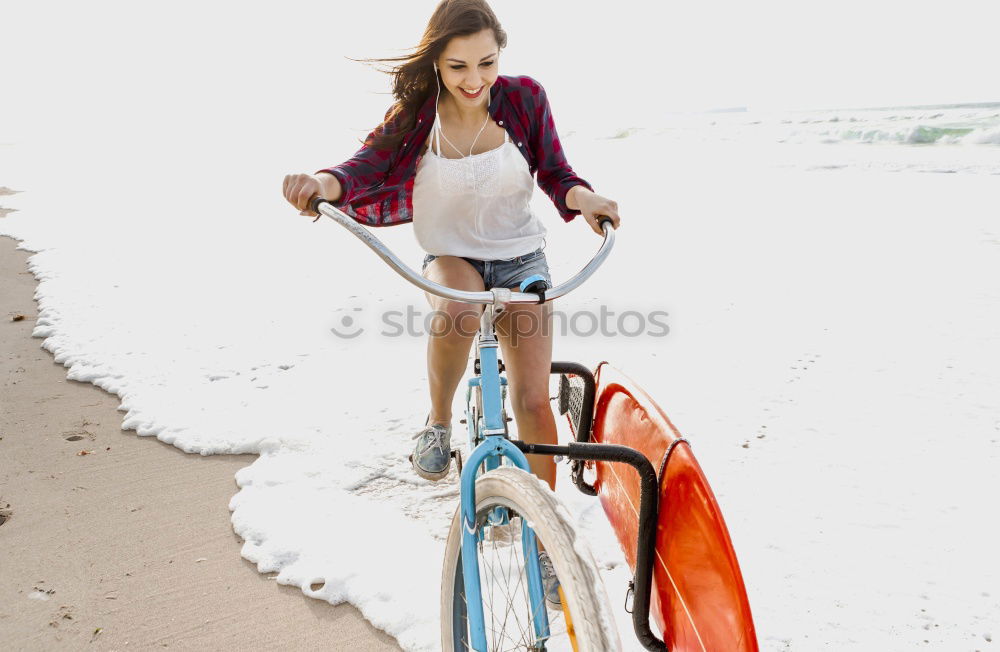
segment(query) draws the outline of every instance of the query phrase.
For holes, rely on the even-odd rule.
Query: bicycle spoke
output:
[[[494,639],[496,651],[506,650],[525,651],[532,650],[543,641],[536,636],[534,628],[534,617],[527,582],[527,563],[513,533],[517,529],[514,525],[514,516],[511,516],[505,530],[507,536],[498,535],[501,526],[492,526],[490,545],[488,549],[491,556],[489,560],[483,560],[489,567],[488,571],[491,582],[489,599],[493,600],[492,608],[498,606],[492,592],[499,591],[503,596],[503,618],[500,626],[499,639]],[[550,640],[555,632],[550,622],[550,636],[544,640]],[[505,555],[502,549],[505,544],[508,548]],[[518,581],[512,582],[515,572]],[[544,601],[538,606],[544,609]],[[485,545],[482,553],[488,552]]]
[[[530,613],[530,597],[528,591],[524,591],[522,594],[524,599],[525,611]],[[510,547],[510,553],[512,557],[516,557],[517,555],[516,547],[513,540]],[[518,565],[522,568],[522,572],[519,576],[519,583],[522,576],[525,577],[526,568],[522,565]],[[513,522],[511,525],[513,531]],[[526,644],[530,642],[526,640]],[[532,628],[532,634],[533,632],[533,626]]]
[[[493,623],[492,633],[494,634],[493,641],[495,648],[498,643],[494,635],[497,633],[496,624],[496,612],[494,608],[492,584],[491,582],[487,588],[490,611],[490,616]],[[490,578],[495,582],[496,580],[495,569],[492,564],[487,563],[488,570]],[[483,554],[483,543],[480,541],[479,548],[481,556],[485,562],[485,554]]]
[[[498,558],[500,575],[504,580],[502,584],[497,579],[497,570],[494,563],[489,564],[492,576],[506,599],[504,613],[504,617],[501,627],[501,635],[505,635],[509,616],[514,612],[511,608],[514,602],[513,596],[516,592],[519,585],[514,587],[514,593],[508,591],[510,570],[514,566],[509,564],[505,568]],[[524,640],[523,628],[515,613],[514,616],[522,633],[521,639]],[[491,541],[494,552],[497,552],[496,540]]]
[[[500,557],[495,537],[491,541],[492,557],[488,560],[483,560],[488,569],[489,579],[492,580],[488,591],[488,599],[490,603],[492,621],[496,624],[497,614],[495,609],[494,592],[497,588],[504,594],[505,602],[504,617],[499,630],[494,629],[494,633],[498,633],[502,637],[512,638],[507,633],[508,618],[512,613],[511,606],[513,602],[512,594],[509,590],[509,575],[510,565],[504,566]],[[498,644],[502,641],[494,641]]]
[[[520,589],[522,585],[522,581],[525,576],[524,572],[518,572],[518,581],[514,588],[513,592],[516,593]],[[508,595],[507,610],[509,613],[513,604],[513,599],[512,595]],[[520,627],[520,622],[518,619],[518,625],[523,633],[523,627]],[[519,568],[523,568],[519,564]]]

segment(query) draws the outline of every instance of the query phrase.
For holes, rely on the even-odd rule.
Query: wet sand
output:
[[[242,542],[230,526],[228,501],[237,490],[233,474],[253,461],[253,456],[197,456],[120,428],[119,399],[90,384],[66,380],[66,370],[31,336],[38,310],[33,295],[37,283],[25,264],[30,253],[16,250],[16,241],[0,238],[0,522],[0,650],[83,649],[276,649],[399,650],[394,638],[372,627],[351,604],[333,605],[306,597],[297,588],[280,585],[239,556]]]

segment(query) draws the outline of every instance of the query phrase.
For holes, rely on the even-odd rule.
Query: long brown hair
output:
[[[483,0],[442,0],[433,12],[422,38],[411,54],[396,57],[359,60],[368,63],[394,63],[399,64],[382,70],[392,77],[392,93],[396,101],[383,121],[373,132],[374,137],[368,145],[381,150],[395,150],[409,132],[414,129],[419,109],[437,87],[437,77],[432,65],[453,37],[472,35],[491,28],[500,49],[506,46],[507,36],[489,5]]]

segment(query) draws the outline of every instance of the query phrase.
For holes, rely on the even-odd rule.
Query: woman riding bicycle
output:
[[[506,33],[484,0],[441,0],[433,14],[419,44],[409,56],[375,60],[398,63],[392,68],[394,104],[350,161],[315,173],[285,176],[283,196],[304,214],[312,215],[308,201],[319,195],[365,226],[387,226],[412,222],[418,243],[426,252],[422,274],[431,281],[453,288],[480,292],[495,287],[518,288],[521,281],[539,273],[552,285],[543,248],[546,230],[529,206],[534,176],[567,223],[580,213],[596,234],[603,235],[596,218],[607,215],[618,228],[617,203],[597,194],[568,164],[558,137],[544,89],[534,78],[499,75],[499,56],[506,43]],[[451,301],[425,293],[434,313],[427,351],[431,407],[425,426],[418,433],[412,461],[416,473],[432,481],[445,477],[450,467],[450,444],[453,396],[464,373],[483,307]],[[549,382],[552,352],[551,303],[511,304],[495,325],[510,386],[511,400],[520,440],[533,443],[556,444],[556,423],[549,402]],[[555,462],[549,456],[531,456],[531,471],[555,488]]]

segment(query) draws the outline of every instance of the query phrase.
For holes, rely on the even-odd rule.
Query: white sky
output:
[[[748,2],[705,0],[684,3],[496,0],[492,3],[510,37],[501,62],[502,73],[534,75],[549,89],[561,128],[597,121],[611,129],[667,111],[743,106],[753,109],[860,107],[912,104],[1000,101],[1000,41],[995,36],[995,1],[957,0],[947,5],[897,0],[818,2],[783,0]],[[387,79],[343,58],[392,54],[416,43],[435,3],[414,1],[337,3],[300,0],[280,3],[182,2],[168,3],[96,2],[6,3],[3,10],[4,37],[0,42],[0,139],[26,130],[48,133],[70,124],[77,131],[97,124],[134,126],[138,132],[212,118],[245,132],[271,120],[287,121],[291,133],[317,129],[317,107],[350,133],[376,123],[390,99],[373,93],[388,90]]]

